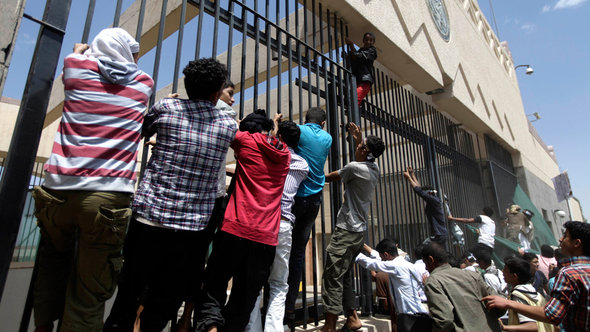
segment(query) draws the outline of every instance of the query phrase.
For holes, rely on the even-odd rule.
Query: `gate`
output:
[[[356,81],[343,63],[344,38],[352,28],[330,8],[315,0],[270,0],[216,1],[192,0],[116,1],[113,5],[112,21],[97,28],[95,11],[105,9],[96,7],[96,0],[84,2],[83,12],[74,8],[71,14],[83,17],[79,25],[65,28],[65,22],[51,23],[50,18],[61,10],[66,20],[71,1],[48,0],[32,67],[23,96],[20,112],[34,118],[35,127],[28,126],[26,121],[18,121],[2,177],[0,219],[11,227],[9,233],[16,237],[20,218],[28,184],[45,115],[52,120],[60,120],[60,103],[50,103],[49,86],[55,71],[35,72],[34,67],[39,61],[41,52],[57,64],[66,54],[59,54],[62,36],[67,42],[89,41],[93,29],[99,30],[110,24],[123,27],[133,35],[141,45],[139,66],[154,77],[154,93],[150,101],[150,107],[157,99],[174,92],[184,93],[178,71],[191,59],[211,56],[227,64],[229,75],[236,87],[240,119],[258,108],[267,108],[269,116],[283,112],[285,117],[302,124],[306,109],[317,106],[325,108],[328,114],[327,129],[334,139],[328,165],[329,171],[338,169],[354,158],[354,148],[342,126],[350,121],[359,123],[366,134],[380,136],[386,144],[386,152],[377,160],[382,175],[371,208],[366,240],[372,247],[385,236],[399,238],[400,247],[409,252],[429,235],[429,227],[423,212],[423,204],[403,178],[403,172],[407,166],[413,166],[421,182],[437,188],[440,194],[448,196],[451,210],[456,216],[469,216],[479,212],[483,205],[480,169],[475,157],[472,135],[439,112],[428,101],[428,97],[413,92],[411,88],[397,83],[390,72],[376,63],[375,83],[370,94],[359,108],[356,102]],[[303,269],[303,284],[296,318],[304,326],[312,320],[317,326],[322,314],[320,282],[325,252],[342,198],[342,184],[334,183],[325,191],[324,200],[310,241],[307,268]],[[372,293],[366,271],[356,269],[355,290],[364,313],[372,312]],[[0,284],[4,285],[14,242],[7,241],[12,247],[2,249],[5,269]],[[33,93],[32,88],[41,81],[45,83],[46,93]],[[6,205],[8,190],[22,194],[9,199],[15,204]],[[21,330],[26,330],[30,308],[26,309]],[[19,179],[18,183],[7,184],[6,178]],[[21,145],[32,145],[32,149],[21,150]],[[46,37],[60,42],[44,43]],[[142,171],[148,157],[142,157]]]

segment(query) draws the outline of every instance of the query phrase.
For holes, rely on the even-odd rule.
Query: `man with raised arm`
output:
[[[444,247],[446,243],[448,235],[448,231],[445,222],[445,218],[443,210],[443,204],[435,189],[429,186],[422,186],[418,180],[412,167],[407,167],[407,169],[403,174],[405,178],[410,184],[417,195],[427,203],[424,210],[431,229],[431,234],[428,240],[436,242],[440,244]]]
[[[339,170],[329,173],[326,177],[327,182],[342,180],[345,187],[343,203],[338,213],[335,227],[332,231],[332,237],[326,250],[327,254],[324,269],[322,291],[322,297],[325,313],[325,324],[322,329],[323,332],[335,332],[338,315],[343,311],[347,318],[344,329],[356,330],[363,326],[355,310],[354,297],[352,293],[352,270],[356,257],[360,252],[364,243],[364,235],[367,225],[369,209],[375,189],[379,181],[379,168],[374,161],[385,151],[385,146],[380,137],[370,136],[363,140],[359,127],[353,123],[349,123],[348,129],[356,144],[355,157],[356,161],[351,162]]]
[[[305,124],[299,126],[301,132],[298,145],[294,150],[296,154],[304,158],[309,166],[309,172],[307,177],[300,185],[296,195],[292,209],[295,220],[293,228],[291,252],[289,262],[289,272],[288,281],[289,287],[285,307],[285,317],[293,321],[296,301],[302,276],[302,271],[305,258],[305,249],[317,216],[321,206],[323,189],[325,182],[324,166],[332,143],[332,137],[323,129],[326,123],[326,112],[317,106],[308,110],[305,117]]]
[[[569,221],[564,224],[565,230],[564,234],[560,240],[561,252],[568,257],[558,262],[563,267],[558,274],[548,302],[544,307],[528,305],[496,296],[488,296],[483,298],[489,308],[509,309],[540,322],[548,322],[555,325],[563,324],[564,331],[590,331],[590,224],[577,221]]]
[[[34,291],[34,311],[36,331],[53,331],[53,321],[61,319],[61,331],[101,331],[105,301],[112,296],[121,270],[123,241],[131,212],[130,206],[136,182],[136,160],[141,134],[143,115],[152,92],[153,80],[137,66],[139,45],[131,35],[121,28],[103,29],[89,45],[75,44],[74,53],[65,57],[63,73],[64,93],[63,115],[55,138],[51,156],[45,166],[45,183],[34,189],[35,213],[43,237],[39,250],[38,271]]]
[[[205,257],[209,246],[210,236],[206,230],[215,204],[217,185],[217,170],[224,164],[228,149],[236,134],[237,124],[234,119],[219,112],[215,107],[227,75],[226,66],[211,58],[190,61],[183,71],[186,91],[189,99],[165,98],[157,102],[146,114],[142,132],[146,138],[157,134],[157,139],[150,159],[133,201],[133,217],[125,243],[123,277],[119,285],[117,297],[103,331],[128,331],[133,328],[139,306],[143,306],[140,316],[140,330],[145,331],[162,331],[171,317],[175,317],[193,282],[203,272]]]

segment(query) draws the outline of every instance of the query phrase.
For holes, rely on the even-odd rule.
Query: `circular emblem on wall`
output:
[[[443,0],[426,0],[429,9],[433,20],[441,36],[444,40],[448,42],[450,38],[450,26],[448,13],[445,5]]]

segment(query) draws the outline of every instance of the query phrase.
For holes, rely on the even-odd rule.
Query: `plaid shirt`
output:
[[[561,323],[566,331],[590,331],[590,300],[589,296],[590,284],[590,257],[586,256],[578,256],[565,259],[559,263],[563,266],[556,278],[555,284],[551,291],[551,299],[544,309],[545,315],[553,325],[558,325]]]
[[[237,124],[232,118],[219,112],[211,101],[165,98],[156,103],[148,112],[144,118],[143,135],[149,137],[157,132],[157,140],[143,178],[138,187],[132,206],[134,215],[170,228],[184,230],[199,231],[207,226],[215,201],[217,185],[217,171],[225,161],[226,154],[237,130]]]

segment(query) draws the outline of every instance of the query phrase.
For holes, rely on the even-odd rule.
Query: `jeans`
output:
[[[260,304],[262,298],[262,294],[259,295],[253,310],[250,316],[250,321],[245,331],[254,332],[284,332],[283,320],[285,309],[285,302],[288,289],[288,285],[287,281],[289,272],[288,267],[291,248],[291,242],[292,228],[291,221],[281,220],[278,238],[278,244],[268,281],[270,290],[268,307],[265,320],[264,329],[262,327]]]
[[[130,207],[131,197],[130,193],[89,191],[55,190],[35,186],[32,196],[35,200],[35,213],[43,237],[39,249],[38,273],[34,286],[34,306],[35,326],[50,326],[54,320],[61,319],[61,331],[101,331],[104,312],[104,304],[113,294],[122,264],[121,252],[131,211]]]
[[[222,231],[218,231],[215,238],[212,252],[207,264],[201,302],[195,313],[197,317],[197,331],[202,332],[207,331],[209,327],[214,325],[225,332],[244,331],[259,293],[269,276],[271,267],[275,254],[276,247],[248,240]],[[228,282],[233,276],[233,281],[229,300],[226,304]]]
[[[295,201],[292,208],[292,212],[296,218],[293,230],[292,236],[291,255],[289,261],[289,271],[288,282],[289,288],[286,299],[285,308],[288,311],[294,311],[297,297],[299,290],[299,286],[302,276],[303,267],[305,262],[305,249],[321,205],[322,192],[306,197],[295,197]]]

